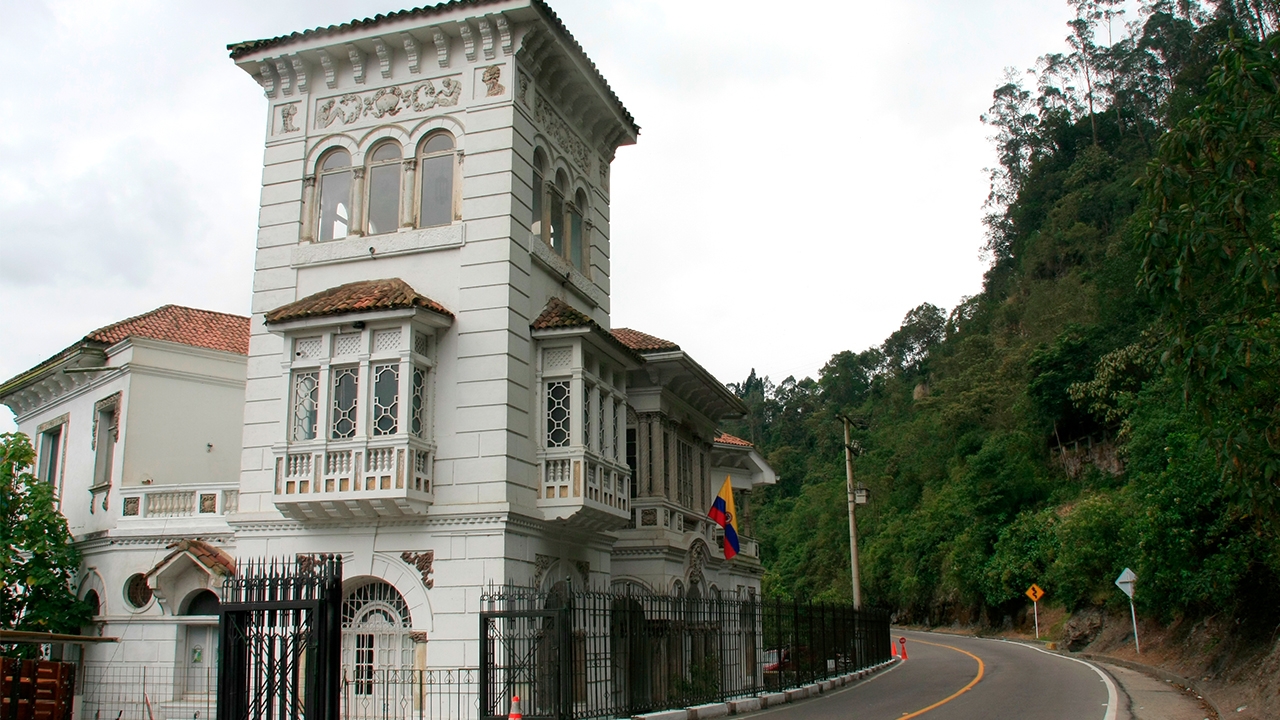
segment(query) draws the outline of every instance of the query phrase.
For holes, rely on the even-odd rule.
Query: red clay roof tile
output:
[[[542,312],[531,324],[531,328],[535,330],[576,327],[592,327],[599,328],[598,324],[588,316],[570,305],[559,297],[551,297],[548,301]]]
[[[88,334],[84,340],[112,345],[130,337],[142,337],[243,355],[248,355],[250,319],[246,317],[173,305],[165,305],[155,310],[103,327]]]
[[[723,432],[715,439],[715,443],[731,445],[752,448],[754,447],[753,443]]]
[[[629,328],[617,328],[612,331],[613,336],[628,347],[638,352],[676,351],[680,350],[680,346],[670,341]]]
[[[200,540],[183,539],[168,546],[171,552],[154,567],[148,575],[163,567],[172,559],[182,553],[189,553],[199,562],[214,572],[224,576],[235,576],[236,566],[235,559],[221,549]]]
[[[272,310],[266,314],[265,321],[270,324],[299,319],[388,310],[415,308],[422,308],[453,318],[453,314],[438,303],[414,291],[412,287],[399,278],[353,282],[325,290]]]

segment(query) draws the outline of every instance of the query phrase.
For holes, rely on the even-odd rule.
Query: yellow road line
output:
[[[948,697],[929,706],[915,712],[901,716],[898,720],[907,720],[918,717],[955,699],[975,686],[984,677],[985,667],[983,662],[978,656],[966,651],[952,646],[929,642],[912,638],[913,642],[949,649],[967,655],[978,662],[978,671],[976,675],[967,685]]]

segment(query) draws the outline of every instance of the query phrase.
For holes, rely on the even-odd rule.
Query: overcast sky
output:
[[[741,381],[752,368],[775,379],[815,374],[835,352],[877,345],[922,301],[948,308],[981,288],[982,207],[994,154],[980,119],[1007,66],[1029,67],[1039,54],[1062,49],[1070,11],[1064,0],[897,0],[893,2],[670,2],[549,0],[642,127],[638,145],[620,149],[612,170],[612,314],[614,327],[632,327],[677,342],[724,382]],[[170,303],[248,314],[266,102],[258,85],[227,58],[226,43],[271,36],[395,10],[394,0],[51,1],[0,0],[7,73],[0,107],[0,381],[31,367],[99,326]],[[10,412],[0,406],[0,432],[13,429]]]

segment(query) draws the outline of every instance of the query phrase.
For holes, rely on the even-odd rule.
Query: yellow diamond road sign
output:
[[[1034,584],[1026,591],[1026,595],[1035,602],[1036,602],[1044,596],[1044,592],[1038,585]]]

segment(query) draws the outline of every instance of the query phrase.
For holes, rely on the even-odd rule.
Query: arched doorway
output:
[[[217,679],[219,598],[212,591],[205,589],[197,591],[187,598],[182,607],[181,616],[193,618],[183,628],[184,641],[178,665],[181,671],[179,692],[184,696],[201,696],[211,694],[216,687]]]
[[[370,578],[346,591],[342,606],[342,655],[344,690],[355,705],[349,706],[352,712],[363,715],[365,707],[371,712],[382,712],[389,697],[400,697],[402,686],[407,688],[411,684],[402,671],[413,669],[413,642],[410,634],[411,620],[407,603],[394,587],[382,580]]]

